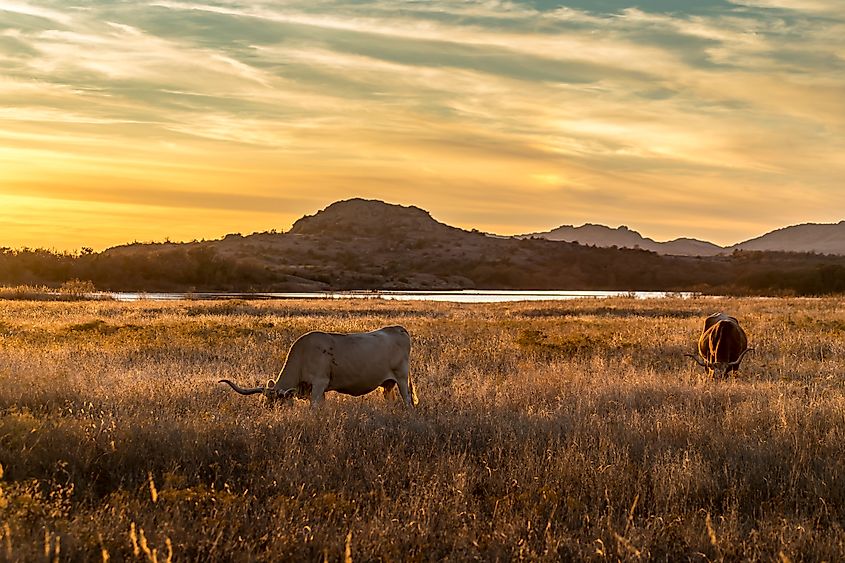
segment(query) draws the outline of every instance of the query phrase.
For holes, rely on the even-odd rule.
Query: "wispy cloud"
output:
[[[637,226],[632,214],[657,238],[697,234],[729,243],[785,222],[836,219],[828,202],[837,199],[845,172],[845,17],[834,0],[710,0],[694,3],[646,0],[629,9],[609,0],[550,3],[539,1],[344,1],[90,2],[75,7],[56,0],[0,2],[0,160],[0,191],[22,197],[37,184],[40,202],[74,190],[80,199],[105,205],[150,205],[146,212],[176,207],[160,190],[200,194],[210,184],[216,193],[245,194],[246,206],[258,211],[283,191],[289,210],[279,218],[310,212],[315,201],[362,195],[423,205],[459,224],[509,232],[587,221]],[[216,214],[205,230],[229,231],[224,216]],[[515,209],[510,227],[502,220],[501,205]]]
[[[801,13],[828,13],[837,16],[841,16],[842,12],[842,4],[837,0],[730,0],[735,4],[759,8],[776,8]]]

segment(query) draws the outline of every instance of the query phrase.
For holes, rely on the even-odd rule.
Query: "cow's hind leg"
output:
[[[410,382],[409,367],[407,362],[403,362],[399,368],[394,370],[394,374],[396,378],[396,383],[403,401],[405,405],[411,407],[415,406],[415,394],[412,389]]]
[[[399,380],[397,383],[398,389],[399,387],[399,392],[405,405],[413,407],[413,403],[407,381],[403,380]]]

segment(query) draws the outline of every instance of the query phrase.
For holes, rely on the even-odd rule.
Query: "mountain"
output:
[[[821,224],[809,223],[781,228],[756,238],[727,247],[721,247],[710,242],[689,238],[680,238],[664,242],[658,242],[624,226],[613,229],[604,225],[586,224],[579,227],[564,225],[549,231],[521,235],[517,238],[540,238],[559,241],[574,242],[584,245],[602,247],[636,248],[652,251],[664,255],[687,256],[713,256],[729,253],[735,250],[784,252],[798,252],[839,255],[845,255],[845,220],[835,224]]]
[[[713,245],[686,238],[659,244],[626,228],[613,229],[591,224],[579,230],[567,226],[557,234],[564,237],[568,228],[594,237],[587,240],[617,247],[598,247],[537,237],[503,237],[453,227],[437,221],[426,210],[372,200],[354,199],[333,203],[316,214],[300,218],[287,233],[272,231],[248,235],[230,234],[221,239],[183,243],[133,243],[99,252],[59,253],[44,250],[0,248],[0,284],[45,284],[55,288],[70,280],[90,281],[101,290],[150,291],[215,291],[264,292],[389,289],[502,289],[647,290],[690,291],[723,294],[776,294],[818,295],[845,291],[845,256],[747,250],[704,257]],[[816,230],[799,226],[808,239],[819,239]],[[658,244],[664,255],[646,249]],[[698,255],[684,257],[678,249]]]
[[[564,225],[547,232],[534,233],[519,236],[519,238],[541,238],[560,241],[574,242],[584,245],[602,247],[638,248],[655,252],[666,255],[693,256],[712,256],[725,252],[725,249],[712,243],[689,238],[680,238],[665,242],[657,242],[650,238],[643,237],[639,232],[632,230],[625,226],[621,226],[615,229],[602,225],[588,224],[578,227]]]
[[[656,252],[669,255],[690,256],[715,256],[723,253],[727,250],[711,242],[690,238],[683,237],[681,238],[655,244],[658,245]]]
[[[645,248],[654,244],[653,240],[642,237],[638,232],[630,230],[625,226],[621,226],[615,229],[602,225],[588,223],[578,227],[570,225],[563,225],[547,232],[533,233],[519,236],[519,238],[526,238],[530,237],[569,242],[576,242],[583,245],[604,247],[615,246],[627,248]]]
[[[466,231],[439,222],[433,219],[429,212],[415,206],[405,206],[378,201],[355,198],[336,202],[312,215],[306,215],[295,222],[288,233],[296,235],[320,235],[369,236],[384,232],[412,234],[414,236],[453,236]]]
[[[248,235],[231,234],[219,240],[185,243],[135,244],[111,248],[103,252],[82,256],[74,265],[61,264],[61,275],[91,280],[99,288],[137,290],[178,290],[186,287],[198,290],[221,290],[302,291],[358,289],[425,289],[518,288],[529,289],[594,288],[598,289],[635,288],[675,289],[692,285],[702,264],[689,268],[672,267],[662,256],[641,250],[588,247],[572,243],[493,236],[476,230],[470,231],[443,224],[419,207],[397,205],[375,200],[353,199],[334,203],[319,212],[298,219],[287,233],[267,232]],[[656,272],[677,272],[660,280]],[[719,272],[718,284],[728,279]],[[39,266],[41,272],[51,269],[47,266]],[[33,277],[16,279],[29,282]]]
[[[762,251],[808,252],[823,254],[845,255],[845,220],[835,224],[821,224],[809,223],[781,228],[753,239],[735,245],[730,249]]]

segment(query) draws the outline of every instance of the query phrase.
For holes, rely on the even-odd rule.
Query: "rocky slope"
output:
[[[643,237],[640,233],[625,226],[621,226],[615,229],[603,225],[591,224],[586,224],[581,226],[564,225],[547,232],[534,233],[520,236],[520,238],[531,237],[570,242],[591,246],[604,247],[637,248],[667,255],[694,256],[712,256],[725,252],[724,248],[709,242],[688,238],[680,238],[665,242],[658,242],[650,238]]]
[[[725,248],[709,242],[690,238],[680,238],[664,242],[658,242],[624,226],[613,229],[604,225],[588,224],[577,227],[566,225],[544,232],[521,235],[520,238],[538,238],[579,243],[584,245],[602,247],[637,248],[651,251],[665,255],[688,256],[712,256],[731,253],[735,250],[745,250],[779,252],[796,252],[841,255],[845,255],[845,221],[834,224],[819,224],[809,223],[782,228],[749,240]]]
[[[662,254],[647,249],[649,240],[629,230],[590,226],[593,233],[615,231],[614,247],[591,246],[542,238],[504,237],[460,229],[438,222],[422,209],[357,199],[338,202],[311,216],[302,217],[286,234],[273,231],[244,236],[235,233],[218,240],[184,243],[138,243],[109,249],[101,253],[57,254],[48,251],[0,249],[0,283],[60,285],[67,280],[90,280],[98,289],[141,291],[300,291],[366,289],[574,289],[657,290],[768,294],[791,293],[805,295],[845,292],[845,257],[789,252],[761,252],[745,250],[713,256],[702,256],[710,247],[699,241],[679,240],[675,244],[700,248],[695,256],[681,256],[679,251]],[[638,249],[622,248],[633,240]]]
[[[845,255],[845,220],[835,224],[819,224],[809,223],[782,228],[733,246],[731,249],[765,251],[810,252],[824,254]]]

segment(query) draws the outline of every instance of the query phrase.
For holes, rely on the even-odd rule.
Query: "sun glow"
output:
[[[195,238],[289,226],[291,220],[341,198],[368,197],[421,206],[459,226],[506,233],[541,230],[578,221],[629,225],[653,237],[697,236],[728,244],[786,224],[842,220],[836,211],[845,208],[840,179],[845,176],[845,78],[831,66],[842,60],[845,19],[827,0],[801,4],[787,0],[681,3],[673,10],[646,8],[606,11],[564,6],[550,10],[527,0],[504,4],[432,2],[391,9],[379,1],[260,4],[231,0],[213,5],[171,1],[113,5],[93,2],[84,9],[70,9],[56,0],[0,2],[0,193],[5,199],[0,245],[94,246],[136,239]]]

